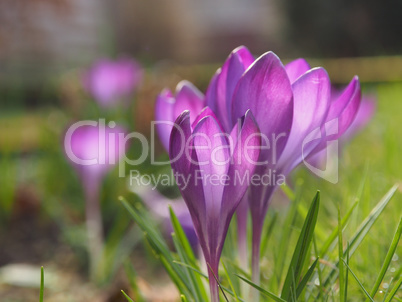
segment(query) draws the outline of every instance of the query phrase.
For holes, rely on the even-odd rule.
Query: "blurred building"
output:
[[[384,5],[377,1],[356,0],[351,2],[308,0],[302,2],[270,0],[74,0],[0,0],[0,86],[10,82],[35,82],[51,78],[55,75],[75,67],[85,66],[100,56],[124,54],[136,56],[146,64],[166,59],[181,63],[221,62],[232,49],[242,44],[247,45],[253,53],[259,54],[272,49],[283,57],[293,57],[366,56],[396,54],[402,50],[402,41],[399,37],[399,30],[402,25],[402,1],[394,1]]]
[[[117,42],[120,48],[152,58],[171,58],[183,62],[202,62],[221,59],[227,56],[232,49],[242,44],[247,45],[253,52],[260,53],[268,48],[272,49],[279,46],[283,40],[282,36],[283,20],[282,14],[273,0],[222,0],[218,1],[210,0],[172,0],[168,1],[154,0],[140,1],[124,0],[114,7],[115,13],[117,33]]]
[[[222,0],[218,1],[208,0],[119,0],[0,0],[0,79],[2,83],[15,80],[34,81],[70,68],[84,65],[102,55],[125,54],[138,56],[151,62],[162,59],[171,59],[181,62],[202,62],[220,59],[228,54],[230,50],[241,44],[245,44],[257,53],[270,46],[276,45],[280,39],[281,16],[272,0]]]
[[[87,63],[102,52],[103,21],[106,17],[103,2],[98,0],[11,0],[0,0],[0,83],[19,81],[34,81],[63,70]]]

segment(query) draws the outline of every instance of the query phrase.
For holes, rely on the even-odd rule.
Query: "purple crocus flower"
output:
[[[324,68],[315,68],[311,69],[305,60],[299,59],[290,63],[285,67],[274,53],[268,52],[256,60],[242,76],[238,82],[232,100],[232,118],[239,117],[242,111],[249,109],[253,112],[261,131],[270,142],[270,149],[262,151],[260,155],[260,162],[265,161],[267,165],[259,166],[256,170],[256,174],[263,175],[273,171],[282,175],[286,175],[307,157],[323,149],[326,143],[325,130],[333,134],[331,139],[336,139],[346,131],[355,117],[360,101],[360,86],[356,76],[335,102],[331,102],[330,95],[330,80]],[[259,283],[259,258],[261,235],[265,216],[272,196],[278,185],[277,183],[251,185],[247,197],[249,201],[253,225],[252,258],[253,280]],[[305,141],[315,131],[319,133],[323,132],[322,138],[309,139],[308,145]]]
[[[189,111],[184,112],[177,118],[170,137],[169,155],[177,183],[188,208],[208,267],[209,280],[211,293],[211,302],[219,301],[219,290],[213,275],[218,276],[218,266],[224,242],[231,219],[235,211],[248,187],[248,182],[235,183],[235,175],[242,177],[253,172],[259,155],[260,140],[258,127],[249,111],[245,115],[238,123],[230,135],[224,133],[220,124],[210,109],[206,107],[191,126]],[[246,149],[247,146],[254,146],[258,148]]]
[[[361,100],[360,85],[356,76],[333,102],[330,97],[331,85],[327,72],[322,68],[310,68],[309,64],[303,59],[297,59],[284,66],[278,57],[272,52],[267,52],[255,60],[246,47],[239,47],[232,52],[221,68],[217,70],[210,83],[204,100],[216,116],[224,132],[229,133],[238,119],[244,115],[247,110],[251,110],[263,136],[262,149],[259,156],[258,163],[266,163],[256,168],[255,174],[262,177],[268,173],[286,176],[305,159],[312,156],[325,148],[328,137],[332,140],[337,139],[345,133],[355,118]],[[253,279],[255,283],[259,283],[259,257],[262,227],[272,195],[279,184],[275,181],[269,184],[252,184],[244,197],[244,202],[248,202],[251,213],[253,229],[252,248],[252,261]],[[245,214],[243,210],[238,220],[245,226]]]
[[[141,67],[134,59],[122,58],[117,60],[103,59],[95,62],[91,68],[84,74],[84,78],[83,80],[85,89],[88,91],[101,106],[106,108],[114,106],[117,104],[122,103],[126,105],[129,97],[133,91],[139,84],[142,78],[143,73]]]
[[[81,180],[83,186],[86,204],[86,220],[88,236],[88,243],[89,247],[91,276],[94,277],[103,251],[103,231],[99,197],[102,182],[104,177],[119,161],[125,151],[125,146],[119,146],[119,135],[125,135],[126,132],[124,128],[115,125],[111,128],[91,121],[91,124],[81,125],[76,124],[70,127],[65,136],[64,145],[67,157],[76,169]]]
[[[177,86],[175,96],[167,89],[163,90],[158,96],[155,108],[155,118],[157,122],[157,129],[159,137],[166,150],[169,150],[169,140],[173,125],[177,117],[185,110],[189,110],[190,114],[190,123],[193,123],[196,118],[205,106],[205,97],[193,84],[187,81],[181,81]]]

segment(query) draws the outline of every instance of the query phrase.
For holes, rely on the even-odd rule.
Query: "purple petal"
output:
[[[190,115],[189,111],[184,111],[176,120],[175,125],[172,130],[170,141],[169,152],[169,156],[171,160],[171,165],[175,174],[176,182],[179,188],[188,208],[194,224],[194,226],[201,244],[204,248],[206,246],[205,239],[207,235],[205,223],[207,218],[206,213],[206,209],[203,186],[196,183],[196,171],[199,170],[196,151],[192,149],[192,142],[190,120]]]
[[[357,114],[360,105],[361,99],[361,93],[360,84],[357,76],[355,76],[349,84],[343,91],[341,95],[336,99],[338,100],[332,102],[326,121],[326,123],[332,125],[332,121],[337,120],[336,129],[330,129],[331,127],[325,128],[326,132],[330,132],[330,139],[336,139],[340,137],[347,130],[354,120]]]
[[[291,85],[285,70],[279,58],[273,52],[268,52],[256,60],[244,74],[239,81],[234,94],[232,106],[232,119],[233,121],[242,116],[250,109],[254,115],[262,134],[272,142],[273,135],[276,138],[282,134],[287,135],[278,139],[275,144],[275,150],[264,150],[260,155],[261,159],[269,161],[274,160],[281,154],[286,143],[288,134],[292,125],[293,109],[293,95]]]
[[[361,100],[361,95],[360,84],[357,76],[355,76],[336,101],[332,101],[325,123],[321,129],[321,136],[320,143],[315,147],[310,156],[314,156],[313,155],[326,147],[327,141],[338,139],[350,126],[356,116]]]
[[[206,116],[195,127],[193,135],[193,143],[194,149],[197,155],[199,170],[199,178],[203,178],[203,183],[199,183],[204,186],[204,196],[207,209],[210,218],[219,214],[223,191],[223,185],[218,181],[214,182],[210,177],[217,177],[218,179],[227,173],[229,165],[230,155],[229,144],[225,135],[221,130],[220,126],[212,116]]]
[[[222,100],[217,98],[217,83],[221,72],[221,68],[219,68],[212,77],[207,89],[206,96],[206,106],[208,106],[213,111],[217,113],[221,111],[219,108],[223,106],[224,105],[219,104],[219,101],[224,101]]]
[[[190,111],[185,111],[179,115],[175,122],[174,126],[171,131],[169,149],[169,155],[171,162],[172,168],[179,173],[188,173],[189,171],[191,162],[189,158],[186,153],[186,149],[189,140],[191,136],[190,117]]]
[[[285,67],[287,74],[291,83],[293,83],[302,75],[307,72],[311,68],[307,61],[305,59],[299,58],[286,64]]]
[[[365,96],[365,94],[362,98],[361,103],[355,118],[351,125],[350,126],[343,135],[342,140],[347,140],[351,139],[354,135],[367,125],[367,124],[372,118],[375,112],[376,108],[376,102],[374,97],[370,96]]]
[[[194,129],[197,124],[205,117],[210,116],[212,116],[216,122],[217,122],[220,127],[221,131],[224,132],[224,130],[222,126],[218,120],[218,119],[213,111],[208,106],[204,108],[196,118],[192,124],[192,128]]]
[[[361,99],[361,95],[360,84],[357,76],[355,76],[336,101],[332,103],[328,114],[327,121],[331,121],[333,119],[338,118],[338,122],[339,128],[338,137],[343,134],[353,121],[355,117],[359,107]]]
[[[175,119],[173,111],[175,100],[169,89],[165,89],[158,95],[155,106],[155,118],[157,122],[157,129],[159,137],[162,143],[166,150],[169,150],[169,141],[171,132]]]
[[[194,159],[198,160],[198,171],[194,170],[192,172],[196,177],[196,181],[195,185],[203,188],[203,194],[206,211],[206,215],[204,223],[203,236],[208,247],[209,255],[213,254],[220,253],[219,244],[219,226],[221,219],[219,214],[221,210],[221,203],[224,186],[222,184],[222,179],[227,173],[230,158],[229,153],[230,151],[226,136],[222,133],[219,125],[212,116],[206,116],[198,123],[194,130],[193,137],[193,145],[195,153]],[[201,246],[203,244],[200,239]],[[196,213],[197,217],[200,214]]]
[[[255,59],[245,46],[240,46],[233,51],[226,60],[221,69],[218,70],[212,79],[207,92],[207,103],[216,113],[219,119],[226,130],[226,131],[230,131],[233,126],[230,113],[233,94],[236,86],[240,78],[248,67],[249,67]]]
[[[235,127],[239,126],[241,129],[236,142],[227,175],[228,181],[224,189],[221,211],[221,231],[224,232],[228,227],[231,218],[248,188],[250,180],[254,172],[256,163],[259,157],[261,142],[261,138],[258,126],[251,112],[247,111],[242,125],[236,125]],[[225,234],[221,235],[224,239]]]
[[[311,144],[303,148],[303,142],[307,136],[314,130],[320,127],[325,120],[331,103],[330,94],[331,85],[327,72],[322,68],[314,68],[300,77],[292,84],[294,101],[294,110],[292,128],[285,148],[278,163],[279,169],[286,174],[301,162],[303,157],[307,156],[315,146]],[[316,145],[320,142],[317,139]]]
[[[190,110],[190,123],[193,123],[198,114],[200,113],[204,106],[204,95],[191,83],[187,81],[182,81],[177,85],[176,92],[176,101],[174,105],[173,114],[174,117],[178,117],[184,110]]]

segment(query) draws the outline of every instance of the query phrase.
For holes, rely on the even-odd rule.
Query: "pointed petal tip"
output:
[[[170,89],[169,88],[165,88],[159,93],[158,97],[173,97],[173,95]]]
[[[190,111],[188,110],[184,110],[176,119],[174,123],[177,125],[179,125],[183,124],[186,120],[190,120]],[[176,127],[173,127],[172,132],[173,130]]]
[[[190,81],[186,80],[181,80],[176,86],[176,92],[177,92],[183,89],[183,87],[188,86],[194,86]]]
[[[205,106],[201,111],[199,114],[195,119],[192,124],[192,128],[194,129],[197,124],[205,117],[208,116],[212,116],[217,122],[218,120],[215,114],[212,109],[208,106]],[[220,127],[223,129],[221,125]]]
[[[311,68],[309,64],[306,60],[302,58],[299,58],[292,61],[291,61],[285,65],[285,68],[289,78],[292,83],[294,82],[300,77],[304,74],[308,72]]]
[[[252,109],[248,109],[245,114],[245,119],[251,119],[253,123],[257,126],[257,127],[259,131],[259,127],[254,115],[251,110]]]
[[[181,80],[176,86],[176,95],[184,89],[188,89],[194,92],[195,93],[200,93],[198,89],[194,84],[187,80]]]
[[[186,118],[189,118],[190,114],[190,111],[189,110],[185,110],[178,116],[177,120],[182,120]]]
[[[248,50],[248,48],[246,46],[242,45],[241,45],[237,47],[232,51],[232,53],[236,53],[236,52],[244,50]]]
[[[280,58],[272,51],[268,51],[260,56],[249,66],[247,71],[246,72],[252,68],[253,66],[267,62],[275,62],[285,70],[285,68]]]
[[[356,94],[356,93],[361,91],[360,83],[359,78],[357,75],[355,75],[350,82],[348,86],[353,87],[354,94]]]
[[[234,49],[231,53],[231,55],[238,55],[242,57],[246,56],[247,57],[253,57],[251,53],[247,47],[243,45],[241,45]]]

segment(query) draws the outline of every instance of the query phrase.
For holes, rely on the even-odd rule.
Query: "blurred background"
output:
[[[303,56],[313,65],[325,67],[335,85],[347,84],[356,73],[360,77],[364,91],[377,96],[378,110],[373,123],[346,153],[343,169],[345,173],[342,192],[312,179],[313,191],[319,187],[333,195],[332,206],[344,196],[353,192],[361,178],[346,173],[352,169],[362,172],[369,160],[372,168],[370,204],[374,204],[390,185],[401,181],[400,153],[402,138],[399,122],[401,117],[402,77],[402,1],[343,1],[237,0],[120,0],[0,0],[0,301],[37,301],[38,267],[45,264],[50,288],[48,301],[122,301],[119,290],[130,287],[118,263],[106,276],[101,288],[88,280],[84,214],[84,194],[79,177],[65,158],[62,144],[64,131],[75,120],[104,117],[121,122],[129,129],[139,131],[149,137],[156,96],[165,87],[173,88],[182,79],[188,79],[204,92],[213,73],[235,47],[245,44],[256,57],[272,49],[284,62]],[[83,84],[83,75],[99,58],[136,58],[144,71],[141,83],[130,96],[130,110],[105,112],[98,108]],[[117,196],[128,194],[125,180],[117,177],[117,171],[113,170],[105,178],[101,195],[104,229],[112,243],[129,231],[130,219],[117,201]],[[146,264],[140,259],[149,259],[147,248],[138,243],[141,236],[139,230],[132,232],[127,251],[141,277],[139,283],[144,292],[152,292],[152,276],[162,274],[159,265]],[[162,301],[175,301],[174,290],[163,274],[158,281],[168,297],[173,290],[173,297]],[[145,173],[159,173],[160,169],[145,164],[139,168]],[[362,155],[356,160],[350,152]],[[398,220],[393,215],[388,224]],[[161,150],[157,156],[167,157]]]

